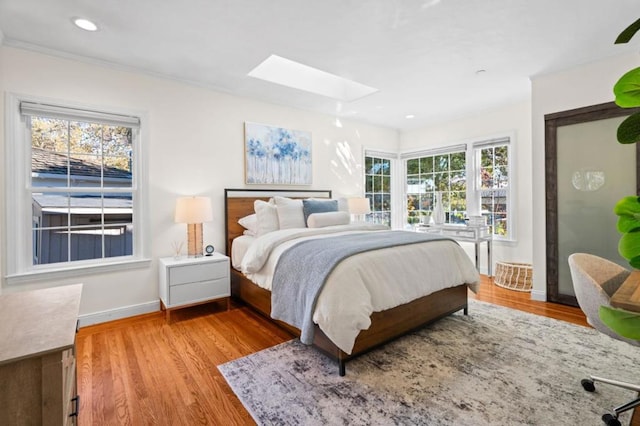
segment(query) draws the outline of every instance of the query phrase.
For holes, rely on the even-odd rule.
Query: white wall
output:
[[[150,120],[150,144],[148,151],[151,244],[153,261],[149,268],[81,277],[63,282],[38,282],[7,286],[4,282],[0,290],[6,292],[77,282],[85,283],[81,312],[86,321],[115,318],[157,309],[157,258],[171,254],[171,241],[186,239],[184,225],[172,223],[175,198],[180,195],[199,194],[211,196],[214,201],[214,221],[205,225],[205,242],[214,244],[219,252],[224,248],[223,188],[244,186],[243,122],[252,121],[311,131],[313,135],[314,189],[333,189],[335,196],[362,194],[362,147],[390,151],[442,146],[479,139],[505,132],[514,132],[516,139],[517,234],[515,243],[495,244],[494,259],[534,263],[534,290],[531,297],[540,300],[546,299],[544,151],[544,115],[613,100],[611,89],[621,74],[640,64],[638,54],[619,56],[555,74],[539,76],[532,79],[532,99],[458,120],[397,135],[396,131],[342,119],[343,128],[335,128],[332,117],[265,103],[149,76],[7,47],[0,47],[0,91],[50,98],[79,103],[146,111]],[[0,101],[0,159],[4,164],[4,103]],[[7,248],[3,222],[0,231],[0,259]],[[4,211],[4,175],[0,173],[0,211]],[[4,260],[0,267],[0,275],[4,275]]]
[[[609,58],[605,60],[591,63],[561,72],[532,78],[532,148],[533,170],[533,285],[536,295],[546,296],[546,232],[545,209],[545,155],[544,115],[587,106],[609,102],[614,100],[612,89],[618,78],[628,71],[640,65],[640,56],[636,54],[629,54]],[[613,228],[610,232],[617,232]]]
[[[532,299],[546,300],[546,259],[544,115],[553,113],[613,101],[612,87],[622,74],[640,65],[640,55],[634,54],[617,56],[564,71],[532,78],[532,96],[531,100],[446,123],[400,134],[400,150],[404,151],[424,147],[438,147],[480,139],[486,136],[511,130],[516,131],[517,151],[516,167],[517,189],[517,243],[496,244],[494,260],[503,260],[533,263],[533,284]]]
[[[531,204],[531,149],[530,102],[526,100],[508,106],[476,114],[472,116],[409,132],[403,132],[400,136],[400,151],[408,151],[425,148],[433,148],[469,142],[480,141],[493,136],[510,133],[514,135],[512,154],[515,162],[513,169],[515,208],[515,242],[502,242],[494,241],[492,261],[495,272],[495,260],[532,263]],[[487,266],[486,252],[483,243],[481,253],[481,270],[486,272]],[[469,253],[469,247],[465,244],[465,248]]]
[[[244,187],[243,122],[248,121],[270,124],[313,132],[313,189],[332,189],[336,197],[362,194],[362,147],[396,152],[398,145],[397,131],[342,119],[343,128],[334,127],[332,117],[251,100],[177,82],[4,46],[0,48],[0,88],[3,92],[42,97],[91,105],[144,111],[148,114],[150,132],[147,165],[149,184],[151,244],[153,260],[150,267],[126,271],[84,276],[63,282],[84,282],[81,312],[85,323],[125,316],[158,308],[157,258],[171,255],[171,242],[186,239],[186,227],[172,221],[175,200],[178,196],[195,194],[211,196],[214,204],[214,222],[204,224],[204,244],[212,243],[218,251],[224,251],[223,189]],[[2,291],[7,292],[64,284],[60,282],[37,282],[17,285],[3,283]],[[2,183],[0,205],[4,205],[4,178],[0,172]],[[4,142],[0,146],[0,159],[4,165]],[[7,242],[3,240],[0,253],[7,249]],[[0,272],[3,276],[6,270],[3,265]],[[0,227],[0,236],[6,234]]]

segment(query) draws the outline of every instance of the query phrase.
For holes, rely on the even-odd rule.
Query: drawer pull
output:
[[[70,400],[75,403],[74,409],[72,413],[68,415],[70,416],[68,417],[78,417],[79,407],[79,399],[80,399],[79,395],[76,395],[75,397]]]

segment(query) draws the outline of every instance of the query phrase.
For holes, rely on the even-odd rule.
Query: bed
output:
[[[445,244],[456,247],[463,256],[455,259],[456,264],[460,264],[460,271],[451,271],[457,282],[446,282],[445,287],[426,295],[409,300],[399,305],[372,312],[367,319],[370,323],[366,329],[359,330],[351,345],[345,351],[343,343],[335,344],[336,339],[329,330],[326,334],[321,327],[322,323],[313,325],[313,346],[337,361],[340,376],[345,375],[345,362],[376,347],[436,320],[461,310],[467,315],[467,296],[469,286],[478,284],[479,276],[471,261],[461,248],[453,241],[438,241],[433,243],[434,248]],[[233,258],[238,256],[232,249],[235,241],[236,245],[244,244],[246,229],[238,221],[253,213],[256,200],[266,202],[277,196],[293,199],[331,199],[331,191],[303,190],[225,189],[225,200],[226,253],[233,259],[234,266],[231,271],[231,292],[234,299],[246,304],[295,335],[300,336],[302,330],[285,322],[272,319],[272,291],[253,282],[248,276],[256,280],[255,274],[241,272],[240,261]],[[449,277],[449,271],[442,269],[433,275]],[[359,233],[363,230],[341,230],[346,233]],[[299,232],[320,232],[313,230],[303,230]],[[319,310],[322,303],[319,297],[318,302]],[[358,261],[349,257],[348,261]]]

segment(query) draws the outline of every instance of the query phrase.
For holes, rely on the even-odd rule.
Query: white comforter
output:
[[[476,285],[479,280],[479,275],[469,257],[457,243],[448,239],[421,244],[414,244],[363,253],[343,260],[329,276],[325,285],[318,298],[312,321],[343,351],[350,354],[359,331],[369,329],[371,313],[392,308],[445,288],[452,287],[465,283]],[[263,288],[270,290],[274,268],[281,253],[294,244],[307,238],[320,238],[350,232],[374,232],[389,228],[369,225],[342,225],[323,228],[288,229],[271,232],[255,239],[248,248],[242,259],[240,269],[250,279]]]

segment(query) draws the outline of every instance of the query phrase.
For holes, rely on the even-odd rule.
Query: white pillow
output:
[[[256,213],[257,225],[256,235],[259,236],[275,231],[279,229],[277,210],[274,202],[271,200],[267,202],[260,200],[256,200],[254,203],[254,209]]]
[[[238,224],[239,224],[247,230],[255,234],[257,233],[257,216],[255,213],[250,215],[243,217],[238,220]]]
[[[350,224],[350,217],[349,213],[342,211],[337,211],[335,212],[314,213],[308,216],[307,224],[309,228],[319,228],[329,226]]]
[[[284,197],[276,196],[275,199],[279,224],[279,229],[302,228],[306,228],[305,223],[303,209],[303,204],[302,200],[286,198]]]

